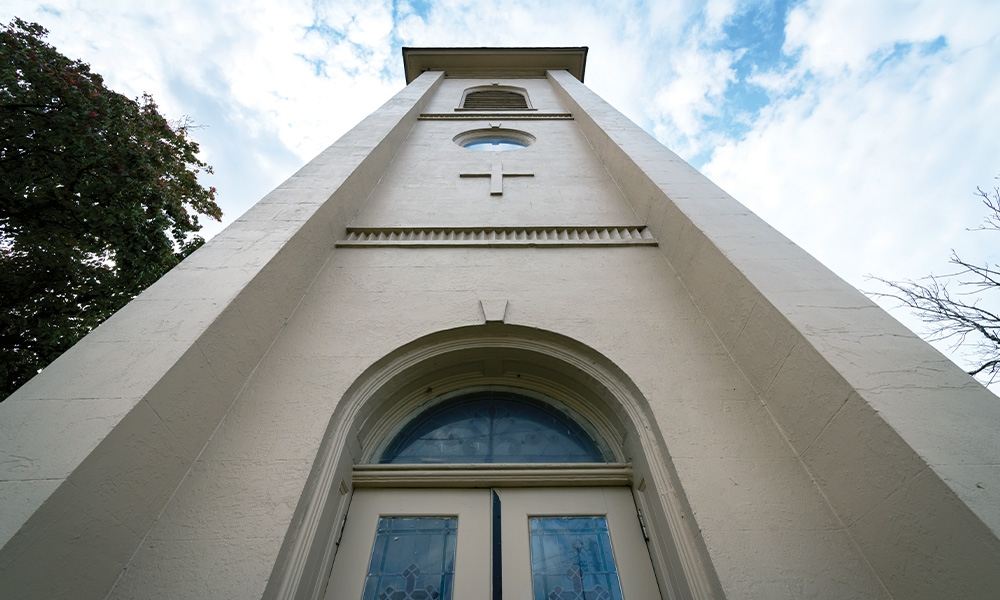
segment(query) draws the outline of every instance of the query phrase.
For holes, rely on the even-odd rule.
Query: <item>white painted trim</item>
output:
[[[498,228],[456,228],[452,227],[426,228],[348,228],[346,237],[336,242],[337,247],[415,246],[428,247],[474,247],[478,246],[495,247],[603,247],[626,246],[655,246],[659,243],[645,226],[623,226],[619,227],[548,227]]]
[[[337,456],[345,441],[342,436],[330,441],[319,450],[318,463],[325,465],[333,465],[334,469],[320,469],[311,476],[303,495],[310,499],[304,506],[304,511],[291,528],[290,539],[283,544],[263,596],[284,599],[317,597],[313,589],[304,589],[305,577],[312,562],[331,563],[335,551],[334,540],[328,532],[327,539],[317,539],[317,534],[323,527],[332,532],[337,522],[330,523],[331,518],[342,519],[348,509],[351,497],[350,490],[345,481],[350,479],[349,474],[337,469]],[[400,119],[389,128],[391,134],[382,140],[383,146],[369,154],[369,158],[378,154],[388,164],[396,153],[408,127],[412,127],[443,79],[441,72],[430,72],[420,77],[421,82],[413,90],[423,90]],[[354,171],[351,176],[356,176],[359,171]],[[324,550],[316,550],[320,545]],[[369,119],[380,113],[376,112]]]
[[[575,487],[626,486],[632,483],[632,468],[627,464],[582,463],[578,464],[475,464],[417,465],[387,464],[357,465],[353,471],[353,484],[355,488],[370,487],[393,488],[461,488],[502,487]]]
[[[633,484],[633,494],[641,495],[644,512],[658,540],[648,545],[663,600],[715,598],[719,586],[713,571],[696,558],[705,554],[695,522],[678,484],[668,453],[655,432],[659,431],[647,403],[635,386],[604,357],[579,343],[548,332],[509,325],[491,324],[436,333],[403,347],[374,364],[352,386],[339,403],[300,507],[302,515],[290,531],[293,561],[281,571],[283,600],[300,599],[318,600],[324,592],[335,553],[333,535],[347,512],[346,494],[336,495],[337,482],[351,481],[351,489],[376,469],[354,465],[369,461],[379,442],[418,405],[442,394],[472,385],[516,386],[547,395],[565,403],[594,425],[622,458],[631,462],[632,478],[643,483],[641,492]]]
[[[473,93],[491,91],[501,91],[519,95],[523,97],[526,104],[526,108],[505,108],[500,110],[527,111],[531,111],[538,110],[533,107],[529,94],[526,89],[522,87],[509,85],[502,85],[498,83],[481,85],[470,87],[464,90],[459,105],[454,109],[457,111],[466,111],[495,112],[490,109],[474,108],[465,108],[466,98]]]
[[[505,119],[510,120],[573,120],[572,114],[568,113],[514,113],[492,112],[486,113],[484,112],[479,114],[473,113],[460,114],[448,113],[424,113],[419,116],[419,120],[477,120],[484,121]]]

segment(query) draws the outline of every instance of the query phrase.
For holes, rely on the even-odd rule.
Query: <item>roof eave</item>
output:
[[[532,74],[543,76],[547,70],[566,70],[582,82],[584,77],[588,47],[576,47],[452,48],[420,48],[402,47],[406,84],[410,83],[425,71],[441,71],[466,75],[481,72],[485,75],[501,75],[506,72],[520,74]]]

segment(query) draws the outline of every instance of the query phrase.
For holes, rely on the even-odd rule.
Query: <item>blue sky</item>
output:
[[[984,214],[973,193],[977,186],[994,186],[1000,170],[1000,3],[993,0],[654,0],[638,1],[554,0],[332,1],[198,0],[6,1],[0,15],[7,22],[15,15],[50,29],[49,41],[69,56],[88,61],[113,89],[134,97],[149,91],[170,119],[188,115],[201,127],[192,133],[216,172],[204,182],[217,188],[227,224],[404,86],[400,46],[589,46],[587,85],[856,287],[877,289],[866,274],[898,279],[946,273],[951,249],[976,262],[999,261],[1000,235],[966,230],[980,225]],[[912,327],[920,327],[902,311],[892,313]],[[222,226],[208,225],[206,235]]]

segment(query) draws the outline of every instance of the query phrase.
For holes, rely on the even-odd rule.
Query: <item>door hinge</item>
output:
[[[335,543],[338,547],[341,541],[346,523],[347,518],[346,514],[341,521],[340,524]]]
[[[643,515],[640,509],[637,508],[637,515],[641,529],[644,540],[648,542],[650,539]]]

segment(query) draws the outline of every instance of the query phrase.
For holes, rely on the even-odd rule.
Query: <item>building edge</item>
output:
[[[293,312],[302,296],[408,134],[443,74],[427,73],[393,97],[216,236],[0,404],[0,435],[11,458],[0,473],[4,502],[0,510],[0,588],[21,597],[104,597],[111,589],[271,343]],[[37,564],[60,564],[59,577],[39,577]],[[64,432],[54,445],[51,432]]]
[[[987,597],[1000,583],[1000,469],[995,467],[1000,451],[1000,407],[994,395],[872,302],[770,226],[564,71],[548,73],[588,140],[634,208],[658,240],[660,250],[757,394],[876,576],[894,597]]]

